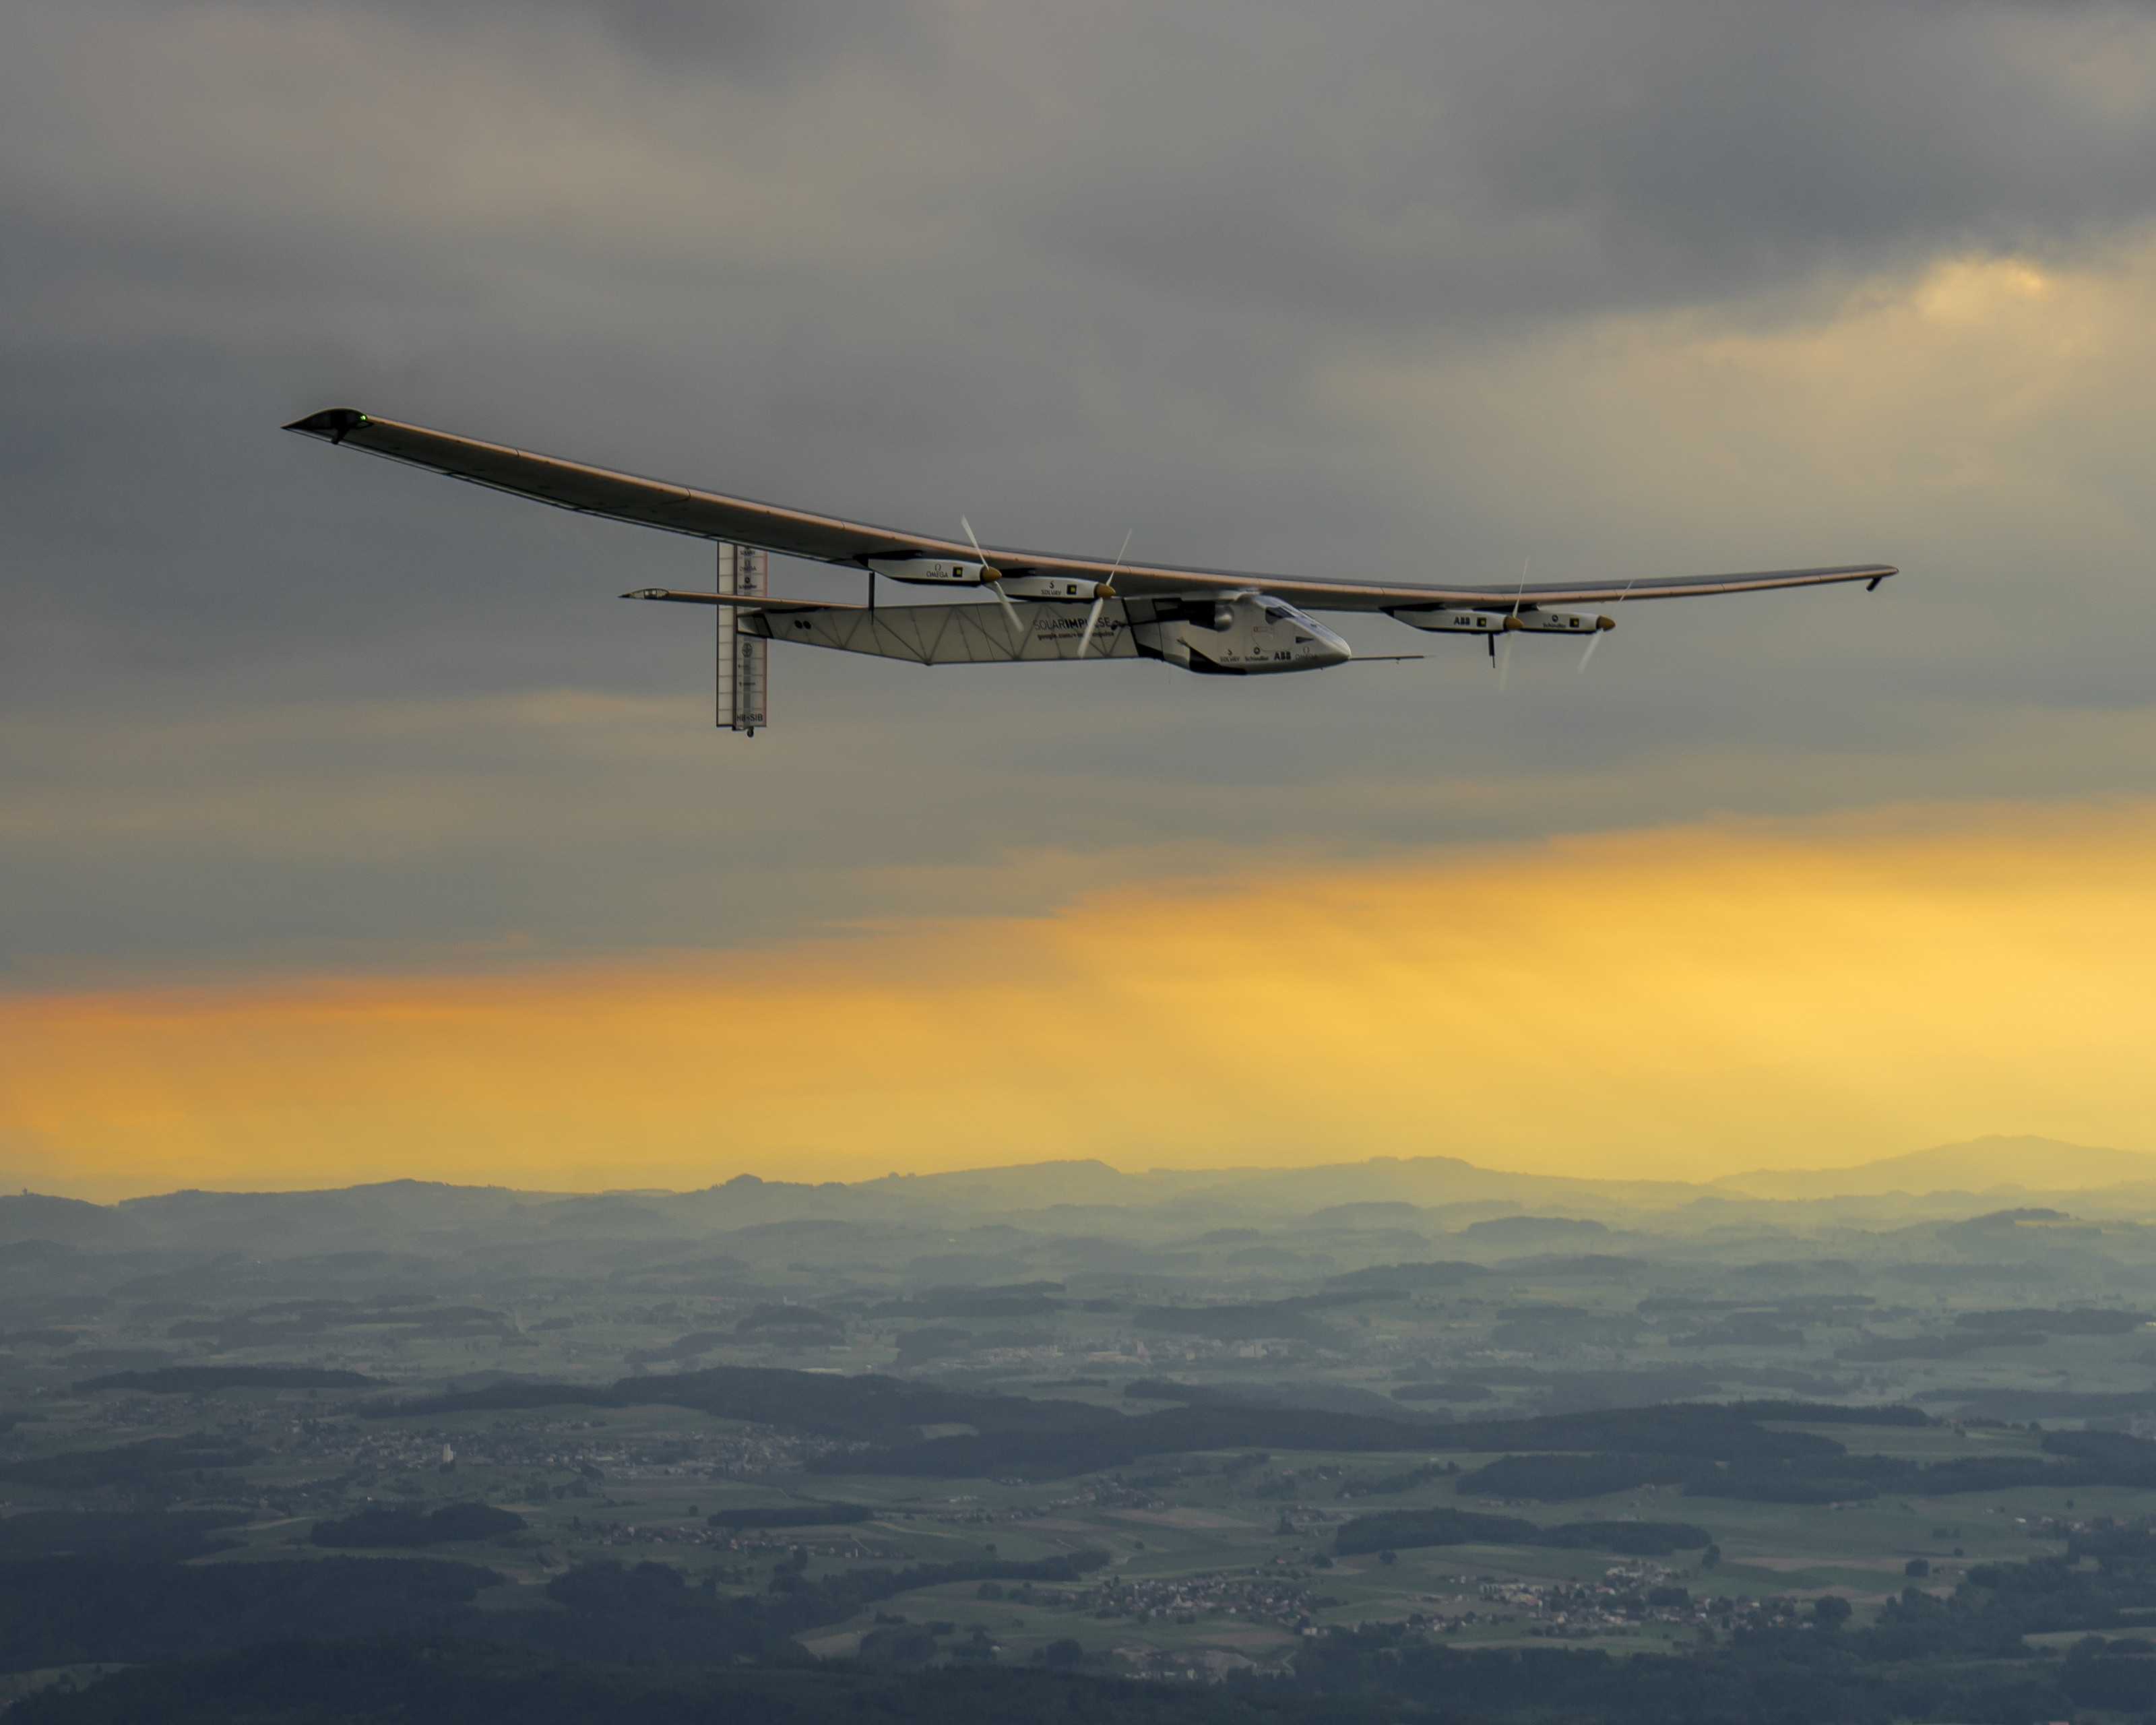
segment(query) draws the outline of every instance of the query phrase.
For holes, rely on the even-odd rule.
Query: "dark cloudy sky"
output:
[[[1915,819],[2041,834],[2156,795],[2149,454],[2156,439],[2156,8],[2056,0],[1881,0],[1743,6],[1654,0],[1028,4],[350,0],[70,0],[0,24],[0,963],[18,1012],[93,991],[767,953],[830,932],[990,925],[1161,880],[1244,889],[1286,870],[1440,865],[1459,848],[1767,821]],[[1413,579],[1656,574],[1881,558],[1909,572],[1875,598],[1840,590],[1631,610],[1583,677],[1562,644],[1527,642],[1502,696],[1475,648],[1356,620],[1357,644],[1430,660],[1228,686],[1147,665],[923,670],[803,651],[774,655],[774,728],[751,742],[711,733],[705,626],[613,595],[704,578],[703,547],[525,506],[280,434],[282,420],[341,403],[725,490],[947,531],[964,511],[990,539],[1198,563]],[[81,1157],[59,1103],[0,1122],[0,1174]],[[1598,907],[1587,865],[1552,891],[1552,919]],[[781,565],[784,589],[849,591],[829,571]]]

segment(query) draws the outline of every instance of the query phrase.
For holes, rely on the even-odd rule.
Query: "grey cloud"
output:
[[[1955,249],[2073,246],[2156,209],[2145,164],[2156,144],[2148,18],[2123,9],[1836,3],[1743,8],[1690,0],[1527,0],[1498,8],[1363,6],[1353,28],[1316,31],[1285,68],[1254,51],[1244,29],[1222,25],[1224,75],[1172,90],[1099,76],[1101,151],[1081,151],[1065,187],[1032,211],[1039,232],[1078,265],[1089,259],[1229,303],[1254,298],[1326,317],[1438,328],[1792,290]],[[1295,8],[1277,8],[1269,21],[1286,30]]]
[[[1690,307],[1712,328],[1770,331],[1826,317],[1851,281],[1971,248],[2097,259],[2147,219],[2156,37],[2145,9],[1969,4],[1735,8],[1643,0],[1439,8],[1379,0],[1317,10],[1278,0],[1154,7],[288,4],[130,6],[92,0],[27,22],[0,69],[0,788],[44,823],[9,850],[3,958],[340,952],[536,931],[564,946],[732,939],[949,901],[883,878],[1129,845],[1348,847],[1831,803],[1835,757],[1850,798],[2035,792],[2046,778],[1979,721],[2000,701],[2067,720],[2137,706],[2156,601],[2134,587],[2149,509],[2124,449],[2145,440],[2145,390],[2077,399],[2061,410],[2059,495],[2009,500],[1782,453],[1770,410],[1627,372],[1606,322]],[[1432,663],[1225,691],[1151,670],[934,675],[801,654],[778,662],[779,732],[743,746],[703,730],[704,635],[611,595],[700,573],[701,547],[520,505],[280,436],[280,421],[337,400],[650,472],[909,523],[974,519],[990,536],[1244,566],[1425,574],[1586,567],[1645,572],[1892,556],[1916,571],[1903,590],[1630,614],[1586,680],[1537,660],[1502,704],[1465,649]],[[651,699],[591,724],[624,752],[579,753],[580,726],[532,721],[519,698],[564,689]],[[1331,380],[1428,369],[1428,388],[1394,418]],[[350,716],[399,701],[425,723],[391,737]],[[2043,627],[2001,624],[2036,570]],[[2083,749],[2117,786],[2138,788],[2133,754]],[[1353,632],[1383,651],[1425,645],[1381,623]],[[789,585],[839,592],[841,577],[794,567]]]
[[[506,0],[506,4],[467,0],[456,9],[460,26],[479,18],[508,30],[549,18],[584,26],[624,46],[657,68],[742,80],[785,80],[839,57],[885,57],[932,51],[945,27],[942,9],[916,0]],[[372,0],[371,9],[427,25],[442,22],[442,9],[421,0]],[[270,12],[289,8],[291,0],[250,0]]]

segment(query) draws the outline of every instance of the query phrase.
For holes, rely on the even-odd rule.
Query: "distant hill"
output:
[[[0,1271],[84,1254],[147,1251],[184,1255],[159,1268],[158,1297],[192,1297],[192,1277],[217,1277],[212,1254],[311,1258],[330,1279],[521,1245],[556,1246],[679,1291],[727,1290],[744,1278],[799,1263],[875,1265],[902,1271],[911,1285],[1020,1281],[1044,1272],[1152,1273],[1174,1255],[1244,1240],[1258,1261],[1291,1266],[1292,1249],[1322,1236],[1325,1271],[1429,1257],[1445,1239],[1465,1243],[1437,1255],[1614,1250],[1637,1231],[1779,1225],[1779,1219],[1743,1215],[1748,1204],[1799,1201],[1833,1205],[1840,1222],[1960,1220],[1985,1210],[2064,1205],[2086,1221],[2156,1214],[2156,1155],[1998,1136],[1839,1169],[1760,1170],[1706,1183],[1506,1173],[1449,1156],[1387,1157],[1301,1168],[1119,1171],[1100,1161],[1076,1160],[847,1182],[793,1183],[742,1175],[696,1191],[545,1192],[405,1179],[337,1189],[276,1192],[180,1191],[104,1205],[27,1194],[0,1197]]]
[[[2156,1154],[2076,1145],[2042,1137],[1993,1136],[1877,1160],[1845,1169],[1758,1170],[1713,1182],[1715,1189],[1758,1199],[1816,1199],[1835,1197],[2012,1190],[2055,1192],[2086,1190],[2156,1180]]]
[[[1527,1214],[1482,1219],[1471,1223],[1461,1232],[1463,1237],[1481,1243],[1497,1242],[1525,1245],[1568,1245],[1607,1236],[1611,1230],[1599,1220]]]
[[[113,1209],[85,1201],[27,1193],[0,1198],[0,1242],[39,1241],[90,1248],[127,1246],[141,1243],[141,1231],[120,1218]]]
[[[1215,1215],[1237,1211],[1309,1216],[1313,1211],[1378,1204],[1401,1204],[1424,1212],[1435,1206],[1491,1205],[1497,1210],[1521,1206],[1612,1208],[1621,1210],[1670,1210],[1697,1199],[1703,1189],[1678,1181],[1589,1178],[1515,1173],[1483,1168],[1455,1157],[1432,1155],[1410,1158],[1377,1157],[1361,1161],[1281,1169],[1230,1169],[1198,1177],[1207,1183],[1184,1196]],[[1450,1219],[1424,1214],[1414,1219],[1422,1226]],[[1158,1182],[1164,1177],[1151,1174],[1132,1178]]]

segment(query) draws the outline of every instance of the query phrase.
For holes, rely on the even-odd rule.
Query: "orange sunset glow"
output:
[[[1096,894],[1043,916],[924,922],[732,954],[657,953],[517,970],[304,976],[13,995],[0,1003],[0,1139],[27,1148],[26,1173],[58,1189],[104,1195],[189,1185],[317,1186],[403,1175],[569,1189],[703,1185],[742,1171],[783,1178],[846,1178],[1082,1155],[1127,1167],[1246,1165],[1440,1153],[1536,1172],[1694,1178],[1766,1165],[1840,1163],[1986,1130],[2030,1130],[2133,1146],[2151,1139],[2156,918],[2146,887],[2156,804],[2089,813],[2012,805],[1808,822],[1703,824],[1531,845],[1433,851],[1363,866],[1259,869]]]

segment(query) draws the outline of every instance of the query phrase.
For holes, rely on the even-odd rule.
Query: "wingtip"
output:
[[[341,407],[321,410],[286,424],[282,428],[289,431],[328,439],[333,443],[340,443],[352,432],[371,423],[369,416],[360,410]]]

